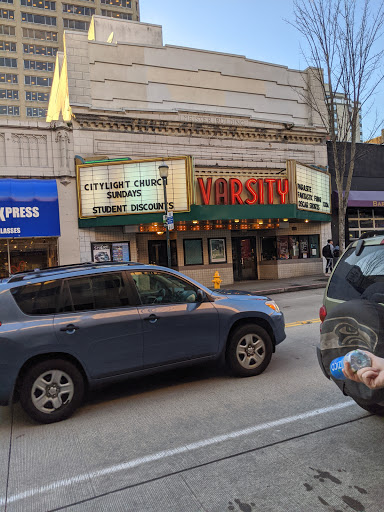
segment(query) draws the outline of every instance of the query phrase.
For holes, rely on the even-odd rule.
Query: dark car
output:
[[[0,405],[7,405],[17,398],[29,416],[40,422],[48,423],[66,419],[79,406],[87,388],[135,375],[223,357],[233,374],[244,377],[260,374],[266,369],[277,344],[285,339],[283,315],[274,301],[258,296],[225,296],[213,292],[198,283],[171,269],[134,263],[115,263],[108,262],[73,265],[16,274],[0,285]]]
[[[362,235],[360,239],[350,244],[335,267],[325,290],[323,304],[320,310],[320,318],[322,322],[320,345],[317,349],[318,360],[325,376],[335,382],[342,392],[355,400],[358,405],[372,413],[384,415],[384,389],[371,390],[363,384],[347,380],[336,379],[331,375],[330,366],[337,357],[345,356],[348,352],[354,349],[363,349],[384,358],[384,231],[371,231]]]

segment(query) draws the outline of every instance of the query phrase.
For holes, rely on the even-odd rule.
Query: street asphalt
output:
[[[287,320],[287,339],[279,345],[267,370],[260,376],[244,379],[232,378],[221,366],[204,365],[131,380],[93,393],[73,417],[63,422],[45,426],[33,423],[23,412],[18,404],[13,409],[0,407],[0,512],[13,512],[184,512],[382,512],[384,500],[383,449],[382,443],[384,419],[369,414],[340,393],[335,384],[325,379],[316,361],[315,347],[319,339],[319,323],[317,315],[322,296],[322,289],[272,295],[284,312]]]

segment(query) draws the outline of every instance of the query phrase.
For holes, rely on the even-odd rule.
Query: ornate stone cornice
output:
[[[274,127],[269,128],[264,126],[252,126],[250,122],[239,125],[233,124],[233,120],[225,118],[218,124],[206,122],[156,119],[126,117],[110,115],[102,115],[83,113],[77,113],[74,117],[74,128],[77,124],[80,129],[89,130],[122,132],[126,133],[139,134],[199,137],[261,142],[315,144],[325,144],[325,133],[315,129],[296,127],[291,124],[273,122]]]

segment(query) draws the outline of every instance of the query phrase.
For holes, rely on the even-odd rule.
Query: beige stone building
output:
[[[76,211],[77,207],[76,192],[76,184],[65,176],[73,174],[73,163],[74,159],[72,131],[65,125],[52,128],[46,123],[39,121],[14,121],[10,120],[0,124],[0,247],[0,278],[8,275],[9,268],[14,272],[38,267],[53,266],[59,263],[71,263],[79,257],[79,241]],[[49,218],[41,216],[41,223],[38,229],[25,236],[22,229],[18,228],[22,211],[12,220],[6,211],[11,205],[7,192],[9,184],[20,184],[25,188],[17,198],[17,191],[13,190],[14,202],[12,206],[25,208],[29,202],[39,195],[46,184],[53,181],[60,208],[60,232],[51,237],[49,231],[44,229],[44,224],[49,224]],[[39,203],[35,201],[34,206],[40,207]],[[34,184],[37,190],[33,190]]]
[[[63,34],[65,29],[78,30],[86,34],[93,14],[101,15],[111,18],[134,20],[139,21],[139,7],[138,0],[36,0],[0,0],[0,120],[4,118],[21,120],[35,118],[45,119],[57,50],[63,50]]]
[[[129,259],[148,263],[167,264],[166,234],[163,222],[165,204],[159,166],[167,165],[169,169],[166,189],[168,210],[173,212],[173,227],[170,236],[172,266],[211,287],[214,272],[218,270],[224,283],[245,279],[263,279],[322,273],[321,247],[330,235],[330,197],[329,176],[323,169],[326,165],[326,135],[315,112],[310,111],[303,98],[312,85],[311,74],[234,55],[163,45],[161,27],[129,21],[111,20],[95,16],[88,35],[69,30],[65,32],[64,52],[58,52],[48,112],[52,140],[65,133],[70,151],[65,169],[63,160],[57,179],[60,210],[61,235],[58,241],[59,263]],[[59,144],[53,151],[58,162],[61,149]],[[55,169],[50,167],[49,174],[54,177]],[[309,94],[321,94],[313,88]]]

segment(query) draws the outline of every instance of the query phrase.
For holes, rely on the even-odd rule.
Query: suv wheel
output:
[[[384,402],[375,404],[367,404],[355,398],[353,398],[357,405],[358,405],[365,410],[373,414],[380,416],[384,416]]]
[[[39,363],[29,369],[25,374],[21,383],[20,390],[20,401],[23,408],[31,418],[41,423],[51,423],[63,420],[69,417],[81,403],[84,393],[84,380],[79,370],[70,362],[58,359],[56,360],[50,360]]]
[[[226,361],[232,373],[237,376],[242,377],[254,376],[260,374],[266,369],[270,362],[273,350],[273,345],[270,337],[264,329],[255,324],[247,324],[235,330],[231,335],[228,342],[226,354]]]

